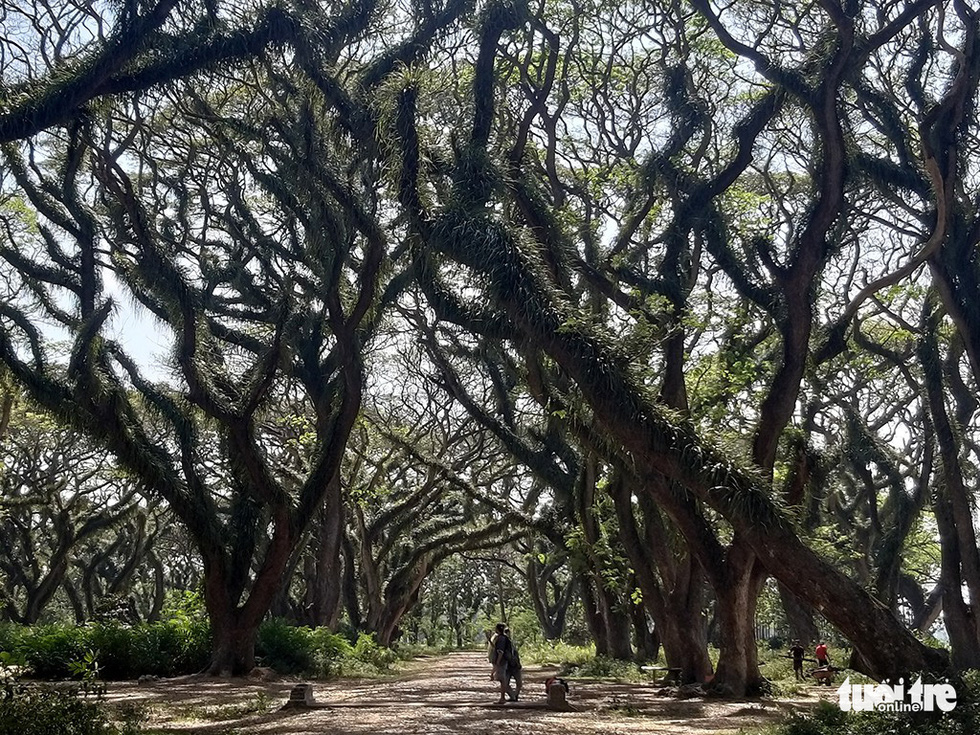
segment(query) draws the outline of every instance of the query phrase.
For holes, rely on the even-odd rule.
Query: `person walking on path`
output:
[[[510,686],[510,678],[515,677],[520,688],[520,674],[515,675],[515,671],[520,669],[519,659],[516,654],[516,650],[508,634],[507,628],[504,623],[497,623],[496,632],[493,638],[494,654],[492,678],[500,683],[500,697],[497,703],[503,703],[508,700],[517,701],[519,694],[519,687],[516,693]],[[517,662],[517,667],[514,666],[515,658]]]
[[[508,677],[514,679],[514,695],[513,700],[518,701],[521,692],[523,680],[522,673],[522,665],[518,649],[512,638],[510,630],[508,626],[505,630],[505,634],[510,641],[510,647],[507,671]]]
[[[803,664],[805,650],[798,639],[793,641],[789,651],[792,657],[794,673],[797,681],[801,681],[804,679]]]

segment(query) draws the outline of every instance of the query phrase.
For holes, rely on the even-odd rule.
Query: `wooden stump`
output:
[[[566,696],[566,690],[564,684],[558,682],[554,682],[548,687],[547,696],[547,705],[549,709],[559,711],[570,711],[574,709],[567,701]]]

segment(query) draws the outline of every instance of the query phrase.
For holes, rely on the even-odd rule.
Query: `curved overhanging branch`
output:
[[[946,194],[946,185],[935,155],[924,142],[924,157],[923,164],[928,176],[936,201],[936,223],[930,236],[915,255],[903,266],[873,281],[862,288],[848,303],[833,330],[845,330],[850,324],[865,301],[884,289],[897,284],[910,276],[930,258],[942,245],[946,237],[949,217],[949,207]],[[827,358],[821,353],[821,361]],[[927,129],[921,132],[927,134]]]
[[[964,44],[966,51],[951,46],[945,39],[940,22],[939,45],[955,58],[957,67],[954,78],[942,99],[930,108],[918,125],[922,151],[922,163],[935,200],[934,221],[932,232],[916,253],[901,267],[876,279],[862,288],[849,302],[841,315],[829,330],[828,340],[818,352],[817,361],[823,362],[837,355],[844,349],[846,333],[864,302],[882,290],[893,286],[910,277],[942,248],[949,231],[951,196],[957,171],[957,148],[955,140],[956,131],[966,118],[967,101],[976,93],[976,78],[977,54],[974,50],[976,30],[971,29]],[[936,150],[936,138],[947,141],[948,150]]]
[[[120,20],[118,32],[109,39],[104,48],[78,63],[81,67],[67,83],[61,78],[68,70],[56,68],[40,83],[25,83],[6,90],[5,99],[20,99],[0,115],[0,141],[5,142],[25,138],[67,120],[86,102],[100,95],[105,85],[124,67],[145,49],[149,37],[166,21],[177,4],[177,0],[162,0],[144,16],[129,20],[124,17]],[[43,86],[41,92],[33,96],[31,86]]]
[[[189,75],[218,62],[239,59],[255,55],[268,45],[297,38],[299,24],[280,9],[273,6],[262,13],[252,29],[210,34],[202,38],[196,30],[177,37],[157,32],[177,5],[177,0],[162,0],[151,12],[133,23],[92,57],[87,66],[66,82],[62,78],[66,70],[54,70],[41,85],[41,91],[34,94],[24,87],[8,90],[10,97],[20,92],[23,99],[0,114],[0,142],[24,139],[44,130],[64,123],[89,101],[107,95],[144,90],[164,82]],[[171,48],[170,54],[158,54],[159,48]]]
[[[386,430],[381,425],[376,425],[376,429],[391,442],[401,447],[407,454],[423,464],[438,470],[445,480],[473,500],[498,514],[504,520],[523,529],[536,530],[550,536],[553,535],[553,530],[543,521],[530,518],[515,510],[510,506],[491,497],[479,489],[444,462],[423,452],[397,435]]]

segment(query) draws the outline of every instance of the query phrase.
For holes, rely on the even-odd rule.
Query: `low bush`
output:
[[[82,678],[78,664],[93,656],[99,677],[107,679],[130,679],[146,674],[166,676],[194,673],[201,670],[207,662],[210,649],[210,632],[206,622],[177,620],[131,626],[116,622],[96,623],[79,626],[63,624],[27,627],[5,625],[0,630],[0,654],[5,654],[11,660],[27,667],[34,677],[44,679]]]
[[[339,634],[331,632],[328,628],[318,627],[311,630],[311,640],[313,647],[313,659],[314,663],[312,673],[318,677],[327,678],[339,675],[344,671],[343,661],[350,659],[353,655],[353,649],[350,643],[346,638]]]
[[[0,693],[0,735],[137,735],[139,728],[134,719],[121,725],[113,723],[103,702],[97,697],[85,696],[75,689],[29,686],[8,683]]]
[[[33,627],[18,641],[18,647],[12,653],[22,658],[35,677],[46,679],[62,679],[71,677],[71,663],[82,660],[91,647],[88,640],[89,629],[68,625],[46,625]]]
[[[204,668],[210,658],[211,638],[210,626],[206,620],[176,618],[149,627],[144,631],[147,637],[143,640],[145,661],[150,668],[144,671],[139,671],[139,676],[146,673],[162,676],[173,676],[188,673],[196,673]]]
[[[380,670],[387,670],[395,661],[398,657],[391,649],[379,645],[374,634],[360,633],[354,645],[351,656],[356,660]]]
[[[310,628],[291,625],[282,619],[274,619],[264,623],[260,626],[256,648],[256,655],[261,659],[262,663],[280,673],[289,674],[312,671],[316,659],[314,642]]]
[[[649,681],[649,675],[640,669],[640,664],[630,661],[622,661],[602,656],[596,656],[594,645],[573,645],[560,641],[546,641],[519,646],[521,659],[524,664],[538,664],[558,666],[560,675],[584,678],[605,679],[614,679],[622,681]]]
[[[12,625],[0,625],[0,664],[21,666],[38,679],[133,679],[143,675],[168,677],[199,672],[207,665],[210,652],[210,627],[200,616],[178,616],[158,623],[130,625],[118,622],[92,623],[80,626],[63,624],[28,627]],[[360,634],[353,645],[342,636],[326,629],[295,626],[283,620],[275,619],[262,623],[258,633],[256,654],[262,664],[284,674],[305,674],[325,678],[341,675],[371,675],[387,671],[398,658],[395,652],[379,645],[373,635]]]
[[[610,679],[627,682],[637,682],[649,680],[649,675],[642,671],[638,663],[630,661],[623,661],[602,656],[598,656],[581,664],[565,664],[560,671],[561,675],[593,679]]]
[[[293,625],[280,618],[264,622],[259,631],[256,653],[264,666],[268,666],[280,673],[303,673],[325,678],[341,675],[370,675],[388,670],[397,659],[397,654],[390,649],[380,646],[373,635],[361,633],[353,646],[342,636],[331,632],[326,628],[311,628]]]

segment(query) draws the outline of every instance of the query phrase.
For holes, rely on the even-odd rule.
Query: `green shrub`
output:
[[[268,666],[280,673],[299,673],[313,670],[315,660],[313,640],[309,628],[294,626],[281,619],[274,619],[265,622],[260,626],[256,648],[256,655],[261,658],[263,665]]]
[[[639,664],[629,661],[625,661],[598,656],[579,665],[566,664],[562,668],[563,675],[599,679],[613,679],[621,681],[645,681],[650,678],[639,668]]]
[[[30,628],[14,623],[6,622],[0,624],[0,652],[6,652],[11,656],[17,651],[21,650],[21,642],[25,635],[29,633]]]
[[[141,655],[140,649],[145,648],[144,643],[146,637],[133,629],[117,623],[98,623],[87,627],[89,647],[96,652],[96,658],[101,675],[107,679],[124,679],[135,678],[146,672],[142,667],[145,654]]]
[[[165,676],[170,676],[201,671],[206,665],[210,657],[211,639],[211,630],[202,595],[196,592],[183,591],[172,594],[164,608],[161,622],[154,625],[152,633],[156,640],[154,649],[158,658],[151,669],[142,673],[149,673]]]
[[[96,623],[83,626],[55,625],[30,627],[8,626],[0,627],[0,654],[28,667],[35,677],[45,679],[80,678],[82,671],[79,667],[91,655],[95,660],[89,662],[88,669],[96,669],[99,677],[106,679],[130,679],[146,674],[165,676],[195,673],[206,665],[210,650],[210,629],[205,621],[176,619],[156,623],[131,626],[116,622]]]
[[[521,659],[524,664],[540,664],[581,665],[595,658],[595,650],[594,645],[581,646],[573,645],[561,640],[553,640],[536,643],[519,645]]]
[[[102,703],[96,699],[79,696],[77,690],[33,687],[16,685],[6,687],[0,695],[0,735],[134,735],[138,731],[135,725],[126,726],[121,730],[112,723]]]
[[[62,679],[71,677],[71,663],[83,660],[86,654],[92,647],[88,639],[88,632],[85,628],[67,625],[47,625],[30,628],[19,642],[19,648],[13,652],[21,655],[35,676],[44,679]]]
[[[311,631],[314,664],[312,673],[319,677],[327,678],[339,674],[342,669],[342,661],[353,656],[353,648],[346,638],[339,634],[331,632],[328,628],[318,627]]]
[[[326,678],[342,674],[368,674],[389,669],[398,658],[395,652],[378,644],[373,634],[360,633],[353,647],[343,636],[333,633],[327,628],[311,628],[292,625],[282,619],[274,619],[261,624],[256,651],[263,664],[281,673],[307,673]]]
[[[42,679],[132,679],[144,675],[168,677],[201,671],[207,664],[210,654],[210,628],[207,621],[196,615],[179,614],[159,623],[130,625],[114,621],[87,624],[82,626],[56,625],[31,627],[0,625],[0,664],[26,666],[35,677]],[[260,625],[255,653],[265,665],[285,674],[308,674],[329,678],[343,673],[368,675],[389,669],[398,657],[395,652],[379,645],[373,635],[361,634],[353,647],[344,637],[325,628],[295,626],[276,618]]]
[[[787,722],[777,728],[778,735],[822,735],[832,732],[836,735],[843,735],[848,714],[840,710],[836,704],[822,699],[812,713],[803,715],[795,713],[790,716]]]
[[[381,670],[388,669],[397,658],[397,654],[389,648],[383,647],[378,644],[374,634],[360,633],[351,653],[355,659]]]
[[[161,676],[172,676],[200,672],[206,665],[210,657],[211,639],[210,624],[205,620],[189,618],[175,618],[147,627],[147,646],[149,651],[145,654],[148,668],[139,674],[155,674]]]

